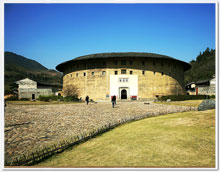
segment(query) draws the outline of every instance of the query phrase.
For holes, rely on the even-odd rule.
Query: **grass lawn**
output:
[[[82,103],[80,102],[72,102],[58,101],[52,101],[48,102],[40,101],[22,101],[18,100],[20,101],[9,101],[5,102],[8,104],[21,105],[44,105],[59,104],[69,104],[78,103]]]
[[[41,163],[36,165],[35,167],[110,167],[136,167],[134,166],[143,167],[215,167],[215,110],[209,110],[205,111],[196,111],[171,114],[157,117],[149,118],[123,125],[114,129],[86,142],[67,150],[60,154],[55,155]]]
[[[173,105],[188,106],[198,107],[199,105],[200,104],[201,104],[203,100],[186,100],[184,101],[178,101],[164,102],[156,102],[154,103],[162,104]]]

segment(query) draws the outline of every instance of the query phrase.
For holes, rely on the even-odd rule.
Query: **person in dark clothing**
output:
[[[116,103],[116,97],[115,94],[112,98],[112,106],[114,109],[114,107]]]
[[[89,100],[89,96],[87,94],[86,98],[86,102],[88,106]]]

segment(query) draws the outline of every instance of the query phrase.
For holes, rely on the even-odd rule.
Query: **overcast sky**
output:
[[[215,49],[215,4],[200,4],[195,4],[5,4],[5,51],[10,51],[15,53],[37,61],[49,69],[54,69],[58,64],[79,56],[96,53],[111,52],[148,52],[166,55],[183,61],[188,62],[196,58],[200,51],[205,51],[206,48]]]

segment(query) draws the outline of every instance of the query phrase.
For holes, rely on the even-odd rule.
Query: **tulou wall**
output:
[[[153,99],[159,96],[175,94],[176,95],[181,94],[185,94],[184,87],[184,67],[182,63],[171,59],[155,58],[106,58],[104,59],[91,59],[75,61],[70,63],[66,64],[63,72],[64,73],[63,82],[63,90],[68,85],[76,87],[78,91],[79,98],[85,99],[87,95],[94,100],[110,100],[111,96],[116,95],[118,100],[122,98],[123,91],[126,92],[127,99],[135,98],[136,99]]]

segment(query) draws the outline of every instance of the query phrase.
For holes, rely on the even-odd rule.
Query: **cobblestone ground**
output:
[[[159,113],[160,112],[164,112],[170,113],[177,110],[180,111],[186,110],[188,107],[161,105],[163,104],[147,104],[143,102],[118,102],[115,108],[111,108],[111,103],[100,103],[87,105],[83,103],[77,104],[66,104],[44,105],[15,105],[9,104],[5,110],[5,158],[10,161],[13,157],[28,153],[50,144],[56,143],[66,138],[69,138],[82,132],[90,131],[95,128],[114,122],[126,117],[139,116],[151,112]]]

